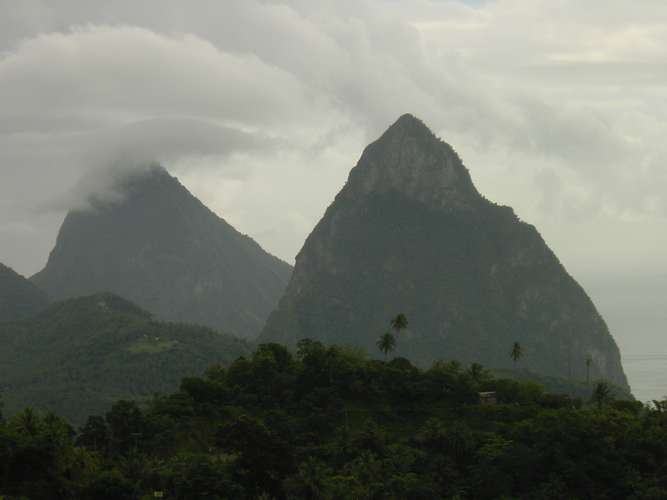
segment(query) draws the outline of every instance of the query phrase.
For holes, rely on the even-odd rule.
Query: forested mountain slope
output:
[[[248,352],[247,344],[235,338],[200,326],[155,322],[149,314],[128,301],[112,294],[97,294],[56,303],[34,319],[0,325],[0,394],[7,414],[29,406],[39,409],[50,409],[74,422],[80,422],[89,415],[105,411],[118,399],[146,399],[156,394],[174,391],[183,377],[201,374],[210,365],[230,362]]]

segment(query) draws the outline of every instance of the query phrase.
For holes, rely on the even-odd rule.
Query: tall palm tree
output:
[[[588,353],[586,357],[585,362],[586,366],[587,386],[590,386],[590,369],[593,362],[592,354]]]
[[[398,333],[407,328],[408,324],[407,317],[402,313],[398,313],[395,317],[391,319],[390,323],[393,329]]]
[[[520,359],[523,355],[522,348],[519,342],[516,340],[513,344],[512,349],[510,353],[510,356],[514,362],[515,370],[516,371],[517,364]]]
[[[388,353],[394,351],[396,344],[396,340],[394,336],[388,330],[378,339],[376,344],[379,349],[384,353],[385,361],[386,363]]]

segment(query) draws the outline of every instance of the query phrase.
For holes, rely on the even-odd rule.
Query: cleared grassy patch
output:
[[[178,345],[178,341],[174,340],[164,340],[153,338],[143,338],[136,341],[128,347],[128,351],[134,354],[147,353],[152,354],[167,351],[173,349]]]

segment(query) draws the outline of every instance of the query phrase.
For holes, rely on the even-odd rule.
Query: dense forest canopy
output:
[[[136,498],[211,499],[277,498],[336,499],[528,498],[551,499],[664,498],[667,494],[667,402],[647,407],[636,401],[617,400],[607,383],[591,383],[591,396],[583,401],[565,394],[550,394],[534,382],[497,378],[477,363],[466,368],[455,362],[439,362],[422,371],[403,358],[369,360],[363,351],[302,339],[295,354],[276,344],[264,344],[227,366],[212,365],[203,377],[184,378],[178,391],[143,404],[124,400],[116,402],[104,415],[92,416],[76,431],[58,416],[28,409],[2,421],[0,433],[0,494],[10,498],[132,499]],[[495,392],[492,404],[480,404],[479,392]]]

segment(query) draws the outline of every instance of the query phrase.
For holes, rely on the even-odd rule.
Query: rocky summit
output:
[[[464,363],[477,362],[498,369],[514,366],[510,352],[515,341],[520,343],[522,355],[516,362],[517,368],[575,380],[605,378],[627,389],[618,348],[590,298],[564,268],[533,226],[519,220],[511,208],[492,203],[478,193],[466,168],[452,147],[435,136],[420,120],[405,114],[364,151],[344,186],[308,238],[296,259],[294,272],[285,293],[259,338],[264,341],[278,341],[293,345],[301,338],[314,338],[325,342],[361,346],[380,356],[375,341],[390,327],[389,319],[400,311],[408,317],[408,329],[398,333],[395,355],[407,357],[425,366],[438,359],[456,359]]]
[[[153,166],[147,170],[121,178],[114,189],[114,196],[97,197],[91,200],[89,209],[72,211],[66,216],[45,268],[31,279],[46,291],[51,298],[60,299],[102,292],[112,292],[132,301],[164,320],[195,323],[226,331],[245,338],[253,338],[258,334],[285,288],[291,273],[291,266],[266,252],[251,238],[239,232],[207,208],[161,166]]]

